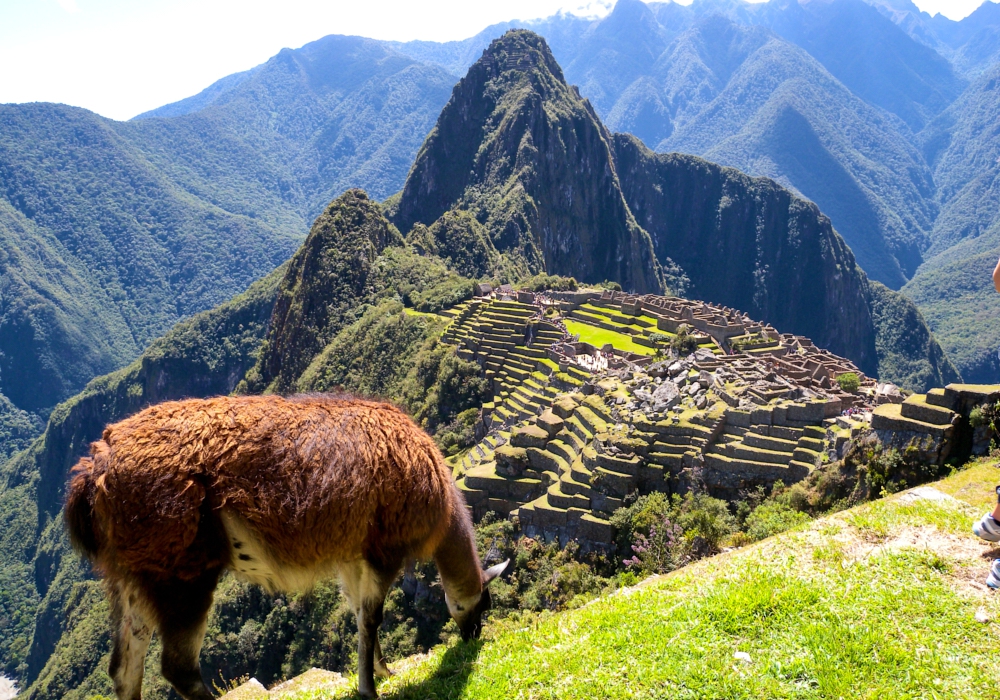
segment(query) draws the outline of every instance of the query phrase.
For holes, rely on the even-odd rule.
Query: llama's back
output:
[[[178,575],[218,562],[242,565],[252,548],[270,558],[271,567],[312,570],[323,565],[363,558],[430,555],[454,507],[462,507],[451,476],[432,440],[401,411],[384,403],[314,396],[289,398],[269,397],[226,397],[159,404],[108,428],[96,447],[91,477],[95,485],[94,510],[116,565],[129,570]]]

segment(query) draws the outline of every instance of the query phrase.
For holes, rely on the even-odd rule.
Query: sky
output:
[[[295,48],[329,34],[352,34],[380,39],[448,41],[470,37],[491,24],[512,19],[533,19],[565,11],[584,16],[604,16],[615,0],[505,0],[501,2],[477,0],[0,0],[0,103],[46,101],[80,106],[120,120],[197,93],[219,78],[259,65],[285,47]],[[921,9],[959,19],[971,12],[984,0],[915,0]]]

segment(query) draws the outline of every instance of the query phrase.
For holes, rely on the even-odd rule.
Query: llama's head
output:
[[[479,637],[482,627],[482,618],[485,612],[491,608],[492,602],[488,584],[503,572],[509,564],[509,559],[489,568],[482,573],[482,587],[480,593],[466,600],[454,600],[446,594],[446,600],[450,614],[458,625],[462,638],[465,641]]]

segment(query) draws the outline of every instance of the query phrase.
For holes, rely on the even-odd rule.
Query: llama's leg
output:
[[[374,644],[374,672],[377,677],[384,678],[388,678],[394,675],[387,665],[384,658],[380,645],[379,639],[376,633]],[[380,608],[378,616],[381,621],[382,618],[382,611]]]
[[[112,640],[112,652],[109,667],[109,674],[112,679],[116,697],[120,700],[140,700],[144,668],[144,661],[150,640],[152,629],[142,613],[136,597],[139,593],[129,590],[121,584],[114,584],[110,591]]]
[[[163,676],[185,700],[211,700],[213,696],[202,678],[199,662],[199,657],[207,624],[207,620],[220,570],[213,570],[192,581],[169,581],[156,586],[155,602],[160,622],[159,631],[163,646],[161,665]]]
[[[378,629],[383,619],[384,600],[399,567],[381,567],[377,569],[366,562],[360,561],[345,565],[340,572],[345,592],[352,607],[356,613],[358,624],[358,675],[359,693],[364,697],[376,697],[374,678],[377,670],[379,676],[386,677],[392,675],[384,661],[378,639]]]

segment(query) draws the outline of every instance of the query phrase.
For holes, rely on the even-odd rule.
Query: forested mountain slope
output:
[[[953,105],[926,129],[927,150],[935,157],[935,177],[941,210],[934,227],[931,255],[903,290],[920,305],[946,350],[962,368],[963,375],[970,381],[994,381],[1000,374],[1000,297],[994,289],[991,274],[1000,253],[1000,63],[982,73]]]
[[[910,0],[866,0],[916,40],[934,49],[952,62],[958,72],[972,79],[1000,59],[1000,6],[992,0],[985,0],[971,14],[959,21],[954,21],[940,14],[931,15],[922,11]]]
[[[180,107],[169,106],[131,122],[115,122],[78,108],[46,104],[0,105],[0,374],[0,395],[21,411],[0,415],[0,436],[38,424],[56,404],[82,388],[93,377],[125,365],[176,321],[222,302],[288,258],[312,220],[328,201],[349,185],[363,185],[383,197],[398,188],[454,81],[444,69],[419,63],[369,39],[331,36],[294,51],[287,50],[255,69],[223,81]]]
[[[459,86],[421,151],[404,192],[384,207],[402,224],[405,211],[416,224],[401,232],[363,192],[350,190],[326,207],[293,260],[231,301],[179,324],[127,368],[92,381],[84,392],[56,408],[43,436],[1,468],[0,486],[0,671],[20,679],[28,698],[79,697],[109,692],[104,668],[108,639],[100,590],[69,551],[59,514],[67,471],[107,424],[158,400],[232,392],[346,390],[390,396],[406,407],[446,447],[469,446],[482,403],[490,398],[480,368],[439,341],[443,318],[432,313],[471,296],[472,280],[456,272],[487,245],[486,269],[573,264],[561,255],[559,232],[583,212],[601,212],[623,245],[638,241],[633,267],[606,268],[609,273],[627,275],[659,266],[666,282],[689,284],[710,298],[768,315],[791,330],[815,330],[827,341],[840,343],[863,365],[921,388],[950,381],[954,374],[914,308],[888,289],[888,303],[881,303],[846,246],[817,207],[768,180],[752,178],[690,156],[655,155],[630,136],[612,135],[564,80],[543,39],[519,30],[496,41]],[[318,660],[341,666],[351,655],[350,630],[340,627],[305,638],[291,634],[335,614],[331,609],[284,605],[235,584],[219,595],[220,620],[205,649],[206,662],[234,677],[265,664],[269,676],[297,672]],[[442,153],[483,153],[468,177],[482,177],[447,190],[448,197],[429,199],[426,183],[441,182]],[[605,157],[597,187],[578,180],[585,161]],[[547,167],[509,169],[521,152],[535,148]],[[605,240],[580,238],[580,258],[600,261]],[[403,628],[393,650],[423,645],[412,626]],[[403,617],[431,615],[407,597],[393,612]],[[458,231],[484,234],[433,237],[438,220]],[[908,343],[888,342],[891,355],[882,351],[889,330],[908,332]],[[150,697],[165,696],[157,674],[150,674]],[[479,221],[497,221],[508,214],[513,227],[484,228]],[[456,120],[454,114],[480,114],[486,122]],[[605,268],[581,267],[602,282]],[[421,222],[423,200],[436,206],[424,217],[431,225]],[[481,197],[466,190],[491,190],[504,196]],[[551,193],[572,192],[573,207]],[[717,270],[700,262],[718,256]],[[447,250],[428,250],[436,241],[447,244]]]

